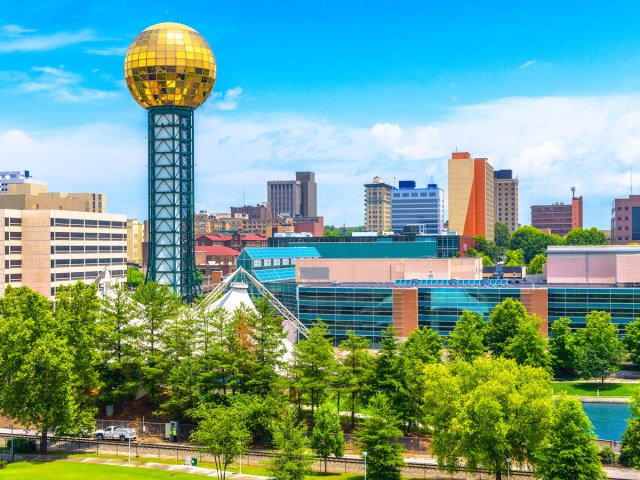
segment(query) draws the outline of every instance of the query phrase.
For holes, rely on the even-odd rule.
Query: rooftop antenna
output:
[[[572,199],[576,198],[575,197],[575,193],[576,187],[574,186],[571,187],[572,195]]]
[[[246,205],[245,196],[245,188],[243,185],[243,203],[242,203],[244,207]]]
[[[631,164],[630,182],[630,195],[633,195],[633,167]]]

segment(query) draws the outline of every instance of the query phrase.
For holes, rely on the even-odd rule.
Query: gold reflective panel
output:
[[[124,73],[128,89],[135,100],[144,108],[172,105],[197,108],[204,103],[213,90],[216,77],[216,65],[213,53],[207,41],[195,30],[185,25],[168,22],[151,26],[139,34],[130,46],[125,56]]]

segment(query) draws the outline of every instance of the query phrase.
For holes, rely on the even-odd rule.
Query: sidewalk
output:
[[[16,459],[42,462],[61,461],[80,463],[97,464],[117,466],[133,468],[138,468],[169,471],[203,476],[217,478],[216,470],[207,468],[197,467],[187,465],[146,462],[128,461],[124,460],[97,458],[66,457],[43,455],[16,455]],[[228,472],[226,477],[234,480],[268,480],[268,477],[262,476],[233,473]]]

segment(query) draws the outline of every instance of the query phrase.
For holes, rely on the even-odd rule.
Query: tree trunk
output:
[[[47,452],[47,439],[48,441],[47,434],[47,429],[43,427],[43,430],[41,434],[40,443],[40,453],[46,454]]]
[[[351,428],[353,429],[355,426],[355,393],[352,393],[352,397],[351,398],[352,402],[351,409]]]

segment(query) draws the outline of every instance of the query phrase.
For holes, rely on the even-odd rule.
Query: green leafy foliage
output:
[[[459,468],[475,472],[480,466],[500,478],[501,473],[506,472],[506,458],[512,458],[514,466],[523,465],[534,461],[534,455],[544,443],[551,424],[553,405],[549,374],[542,369],[526,366],[518,366],[514,360],[479,358],[472,363],[458,362],[447,365],[426,365],[423,388],[425,393],[424,412],[424,423],[432,427],[432,449],[437,458],[439,468],[452,472]]]
[[[127,267],[127,279],[126,283],[127,287],[133,288],[137,288],[139,285],[143,284],[145,280],[144,275],[141,271],[137,269],[132,267]]]
[[[499,247],[507,247],[509,240],[509,235],[508,226],[505,224],[500,222],[496,222],[494,226],[494,238],[495,244]]]
[[[573,336],[571,328],[571,319],[564,317],[558,319],[551,324],[551,332],[549,344],[550,353],[552,354],[553,364],[552,362],[553,369],[556,374],[573,368],[574,364]]]
[[[630,466],[637,469],[640,469],[640,389],[637,388],[632,394],[632,402],[630,405],[630,411],[631,415],[627,423],[627,427],[622,437],[622,444],[621,457],[624,455],[625,462]]]
[[[506,255],[505,266],[524,266],[524,251],[521,249],[515,249],[513,250],[507,250]]]
[[[622,339],[623,343],[626,348],[627,352],[631,355],[632,360],[637,364],[640,357],[640,318],[637,318],[632,322],[625,326],[625,333]]]
[[[191,440],[202,445],[199,450],[212,456],[216,466],[218,480],[225,480],[227,467],[246,450],[252,436],[247,425],[247,413],[242,403],[237,403],[229,407],[221,407],[209,408],[202,406],[193,413],[194,417],[198,419],[198,428],[189,435]]]
[[[606,245],[609,243],[604,233],[595,227],[592,227],[588,229],[578,228],[570,230],[567,234],[565,241],[565,245]]]
[[[593,311],[586,316],[586,326],[575,333],[572,347],[574,368],[580,377],[585,378],[599,377],[604,383],[604,378],[611,372],[619,368],[624,356],[624,346],[618,339],[616,326],[611,323],[611,314],[601,311]]]
[[[485,330],[485,341],[488,348],[494,355],[498,356],[503,354],[511,340],[517,333],[521,324],[526,320],[527,316],[525,308],[518,300],[507,298],[500,304],[496,306],[490,315],[490,319]]]
[[[510,236],[508,248],[512,250],[522,249],[524,254],[524,263],[528,265],[536,255],[544,253],[549,245],[563,245],[564,239],[556,235],[545,233],[531,226],[525,226],[517,229]]]
[[[524,365],[542,368],[550,372],[552,371],[552,355],[550,355],[548,341],[542,333],[540,329],[543,320],[535,315],[531,316],[527,315],[526,319],[520,323],[517,332],[511,339],[504,352],[504,357],[513,359],[520,365]]]
[[[297,421],[293,410],[287,409],[280,419],[272,422],[273,443],[277,451],[273,458],[265,462],[268,474],[275,480],[302,480],[311,472],[310,466],[314,460],[307,450],[309,443],[306,424]]]
[[[585,413],[579,399],[563,396],[558,401],[553,413],[553,421],[546,440],[536,455],[536,470],[534,475],[545,480],[569,479],[576,480],[598,480],[606,478],[599,456],[592,425]]]
[[[310,442],[311,447],[317,456],[322,457],[325,461],[325,473],[327,470],[327,459],[331,454],[340,459],[344,454],[345,448],[344,434],[340,422],[340,417],[337,409],[331,404],[325,403],[318,408],[314,415],[314,426]]]
[[[543,274],[543,267],[547,262],[547,256],[542,253],[536,255],[530,262],[527,268],[527,272],[533,274]]]
[[[351,427],[355,427],[355,415],[356,403],[364,403],[371,393],[370,385],[373,377],[374,360],[368,349],[370,341],[366,338],[357,336],[351,329],[347,333],[347,338],[340,343],[339,348],[347,354],[338,370],[339,383],[342,387],[342,390],[350,397],[351,423]]]
[[[485,354],[487,349],[484,344],[484,333],[486,324],[480,315],[469,311],[465,310],[456,323],[455,327],[448,340],[449,346],[449,354],[452,360],[460,360],[470,362]]]
[[[366,418],[362,427],[357,433],[357,440],[361,450],[367,452],[367,468],[368,478],[375,480],[399,480],[401,476],[401,470],[404,466],[403,452],[404,448],[398,441],[402,433],[399,427],[399,421],[393,409],[390,401],[384,394],[378,393],[370,401]]]

